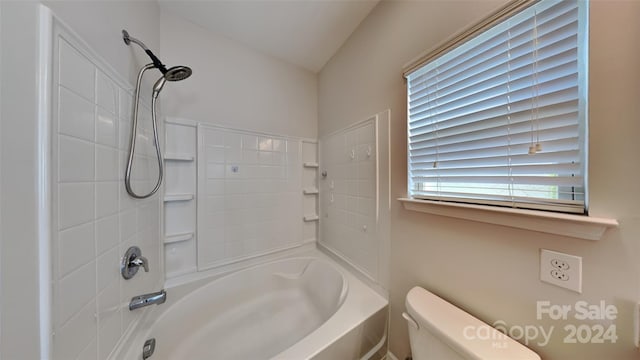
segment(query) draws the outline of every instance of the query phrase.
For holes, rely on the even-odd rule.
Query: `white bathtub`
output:
[[[141,360],[143,344],[147,339],[156,338],[156,348],[151,360],[187,359],[252,360],[281,359],[285,360],[322,359],[342,360],[359,359],[384,337],[387,301],[338,264],[320,252],[314,251],[310,256],[287,258],[255,266],[226,275],[167,289],[167,303],[157,306],[150,306],[128,340],[112,355],[112,359]]]

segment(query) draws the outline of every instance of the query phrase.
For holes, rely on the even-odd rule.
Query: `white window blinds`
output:
[[[586,30],[586,2],[544,0],[508,17],[454,48],[430,60],[406,75],[408,82],[408,163],[409,195],[415,198],[464,202],[579,213],[585,213],[586,135]]]

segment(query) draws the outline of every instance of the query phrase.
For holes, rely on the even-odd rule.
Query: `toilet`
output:
[[[466,360],[470,359],[495,360],[540,360],[539,356],[531,350],[492,327],[421,287],[413,287],[406,296],[406,312],[402,314],[408,323],[410,342],[413,360]]]

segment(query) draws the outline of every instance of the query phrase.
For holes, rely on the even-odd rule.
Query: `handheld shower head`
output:
[[[164,76],[165,77],[167,81],[178,81],[183,80],[191,76],[192,72],[191,68],[190,68],[186,66],[176,66],[168,69]]]
[[[156,115],[156,106],[158,95],[163,88],[167,81],[178,81],[183,80],[191,76],[192,71],[189,67],[183,66],[177,66],[167,69],[162,63],[141,41],[130,36],[126,30],[122,30],[122,37],[126,45],[130,45],[132,42],[140,46],[151,59],[153,62],[142,67],[138,74],[134,98],[135,100],[133,114],[132,129],[129,144],[129,149],[127,165],[125,175],[125,186],[126,190],[133,198],[142,199],[150,197],[157,192],[161,185],[164,171],[164,167],[163,160],[158,139],[158,129]],[[153,86],[151,105],[151,121],[153,126],[154,142],[158,164],[158,177],[154,188],[149,192],[143,195],[136,193],[131,186],[131,179],[137,134],[138,111],[140,99],[140,89],[144,73],[153,68],[157,68],[162,72],[163,76],[158,79]]]
[[[186,66],[174,66],[176,67],[169,68],[165,74],[157,80],[153,87],[153,91],[152,95],[154,99],[157,98],[160,92],[168,80],[169,81],[178,81],[183,80],[187,78],[192,74],[192,70]]]

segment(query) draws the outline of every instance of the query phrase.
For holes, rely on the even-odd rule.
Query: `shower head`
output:
[[[168,81],[178,81],[183,80],[191,76],[192,72],[191,68],[190,68],[186,66],[176,66],[168,69],[164,74],[164,78]]]
[[[153,93],[152,95],[154,99],[157,98],[160,92],[168,80],[169,81],[178,81],[183,80],[187,78],[192,74],[192,69],[186,66],[176,66],[168,69],[164,74],[164,75],[157,80],[153,87]]]

